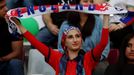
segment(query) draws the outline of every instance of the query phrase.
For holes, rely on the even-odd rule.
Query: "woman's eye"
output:
[[[88,0],[83,0],[83,2],[88,2]]]
[[[66,37],[70,39],[74,37],[70,35],[71,36]]]
[[[78,34],[75,36],[78,38],[81,36]]]
[[[128,43],[127,47],[132,47],[132,44]]]

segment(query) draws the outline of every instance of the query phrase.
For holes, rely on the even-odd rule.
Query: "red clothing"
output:
[[[30,42],[31,42],[31,44],[41,52],[46,58],[48,57],[48,53],[50,53],[49,64],[50,65],[53,67],[56,72],[56,75],[59,75],[60,68],[59,66],[60,60],[63,54],[59,52],[52,49],[50,49],[51,52],[49,52],[49,49],[47,46],[40,42],[32,35],[28,32],[27,32],[25,33],[24,34],[25,38]],[[104,29],[103,27],[101,40],[100,42],[93,50],[93,54],[95,58],[99,60],[101,56],[102,52],[107,44],[108,42],[108,29]],[[92,56],[91,51],[91,50],[87,52],[86,52],[85,56],[84,54],[83,64],[85,72],[85,75],[92,75],[92,71],[94,67],[95,67],[98,62],[95,62]],[[74,60],[69,60],[67,63],[66,75],[76,75],[76,70],[77,62]]]

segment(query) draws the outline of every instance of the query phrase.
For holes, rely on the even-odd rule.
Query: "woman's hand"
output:
[[[109,32],[115,31],[121,29],[123,29],[126,25],[124,23],[120,23],[118,24],[111,24],[109,27]]]
[[[9,20],[16,25],[17,28],[20,28],[18,29],[22,32],[20,33],[25,33],[27,30],[21,25],[20,20],[15,17],[9,17]]]

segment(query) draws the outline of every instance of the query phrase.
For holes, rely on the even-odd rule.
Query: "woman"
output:
[[[63,48],[62,50],[61,41],[61,37],[63,33],[64,29],[70,25],[73,25],[79,28],[80,28],[82,35],[83,40],[82,49],[84,49],[86,53],[89,49],[90,50],[96,46],[100,41],[102,28],[103,28],[102,25],[103,27],[102,23],[103,25],[101,18],[100,20],[99,16],[96,16],[92,14],[81,13],[77,12],[70,12],[67,16],[67,21],[64,21],[61,26],[58,34],[58,49],[60,52],[64,52]],[[101,59],[102,60],[106,59],[108,55],[110,48],[109,43],[108,43],[102,54]],[[86,5],[86,4],[90,4],[94,1],[90,0],[77,0],[77,4],[80,4],[78,3]]]
[[[102,25],[103,24],[101,18],[99,18],[99,16],[93,14],[89,14],[76,12],[70,12],[67,16],[67,21],[64,21],[60,28],[58,36],[58,49],[59,51],[64,53],[64,50],[62,49],[61,42],[61,37],[64,30],[64,29],[70,25],[74,25],[80,28],[82,35],[83,40],[82,49],[86,52],[92,49],[93,48],[95,48],[98,43],[99,43],[101,38],[102,28],[103,28]],[[107,66],[108,66],[108,61],[107,63],[106,59],[109,53],[110,49],[110,42],[109,42],[106,47],[105,47],[101,56],[100,62],[101,61],[96,67],[94,71],[93,70],[93,75],[104,75],[104,72]],[[76,3],[85,4],[83,5],[89,4],[93,2],[96,3],[101,3],[96,1],[90,0],[77,0],[78,2]]]
[[[106,75],[134,75],[134,71],[133,73],[134,67],[134,33],[132,33],[127,36],[125,38],[121,46],[120,50],[120,54],[119,58],[118,63],[113,65],[108,65],[110,66],[106,69],[105,74]]]
[[[88,75],[92,75],[92,71],[97,64],[100,59],[101,54],[105,47],[108,41],[108,16],[105,16],[104,19],[105,19],[104,21],[102,33],[102,37],[100,42],[96,47],[89,51],[85,53],[84,54],[82,49],[81,51],[82,41],[82,35],[78,27],[70,26],[66,29],[65,30],[62,37],[62,46],[65,51],[66,52],[62,53],[58,51],[56,51],[48,47],[42,43],[40,42],[24,28],[16,19],[12,18],[17,24],[18,27],[23,34],[26,39],[36,48],[46,57],[48,64],[52,66],[56,72],[56,75]]]

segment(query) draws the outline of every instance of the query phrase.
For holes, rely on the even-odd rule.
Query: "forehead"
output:
[[[4,0],[2,1],[0,1],[0,7],[2,7],[6,5],[6,1]]]
[[[94,0],[79,0],[82,1],[88,1],[92,2]]]
[[[67,34],[67,35],[71,35],[80,34],[80,32],[78,30],[74,29],[72,30],[70,30]]]
[[[129,43],[134,44],[134,37],[130,39],[129,42]]]

